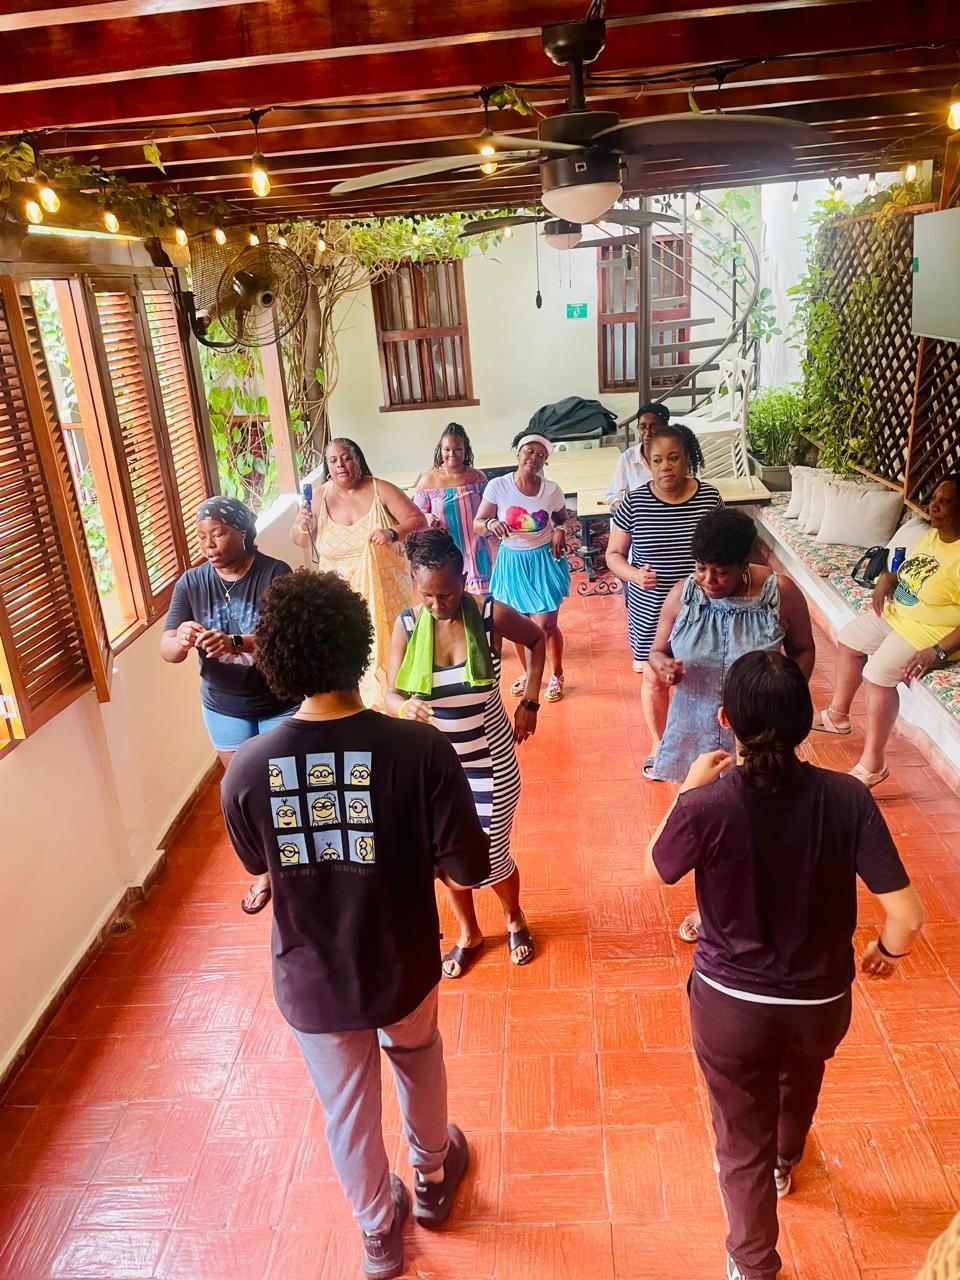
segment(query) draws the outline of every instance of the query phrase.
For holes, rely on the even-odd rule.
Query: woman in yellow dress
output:
[[[303,549],[314,543],[317,569],[339,573],[367,602],[375,635],[372,659],[359,688],[365,705],[382,708],[393,625],[401,612],[412,604],[412,582],[402,541],[410,534],[426,527],[426,517],[395,484],[374,477],[358,444],[346,438],[335,438],[329,443],[325,452],[326,481],[314,491],[310,508],[302,507],[290,532],[291,541]]]

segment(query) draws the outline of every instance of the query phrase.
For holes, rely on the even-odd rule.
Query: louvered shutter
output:
[[[153,604],[159,608],[163,596],[179,575],[182,566],[165,475],[160,441],[143,361],[140,335],[133,295],[123,290],[102,291],[95,288],[94,292],[106,366],[119,430],[119,444],[129,486],[129,494],[142,548],[142,563]]]
[[[167,435],[168,453],[171,461],[180,517],[191,564],[199,562],[202,556],[196,521],[197,508],[208,495],[208,487],[186,364],[177,321],[176,304],[169,291],[144,289],[142,294]]]
[[[37,436],[45,427],[38,419],[44,411],[41,386],[32,369],[14,283],[7,277],[0,280],[0,651],[0,678],[7,701],[5,711],[15,737],[23,737],[58,712],[91,684],[91,670],[78,603],[72,588],[69,560],[56,502],[43,463],[43,443]]]

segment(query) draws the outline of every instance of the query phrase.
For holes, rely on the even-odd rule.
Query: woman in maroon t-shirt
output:
[[[729,1222],[728,1280],[772,1280],[779,1272],[777,1198],[787,1194],[814,1115],[825,1067],[849,1028],[854,960],[852,940],[857,921],[856,877],[875,894],[886,915],[879,937],[865,949],[860,968],[868,975],[885,978],[909,952],[923,921],[922,908],[875,801],[858,779],[800,762],[795,751],[811,730],[813,708],[805,677],[794,662],[777,652],[756,651],[734,662],[724,682],[721,723],[736,735],[737,761],[721,750],[699,757],[691,767],[675,803],[647,849],[648,878],[672,885],[693,869],[701,923],[689,989],[694,1048],[707,1085],[715,1131],[719,1179]]]

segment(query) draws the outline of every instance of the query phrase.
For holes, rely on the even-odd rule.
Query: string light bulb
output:
[[[507,239],[512,238],[513,232],[511,227],[507,226],[504,230],[504,238]]]
[[[703,209],[699,191],[697,194],[697,198],[692,215],[693,219],[699,222],[702,221]]]
[[[270,194],[271,184],[265,158],[261,150],[259,140],[259,122],[265,112],[261,111],[251,111],[250,117],[254,130],[254,152],[252,157],[250,174],[252,190],[257,197],[264,198]]]
[[[119,232],[120,226],[119,220],[111,204],[109,202],[104,206],[103,217],[104,227],[108,233],[115,235]]]
[[[49,213],[54,214],[58,212],[61,202],[57,193],[51,185],[46,175],[38,172],[36,179],[37,193],[39,202],[44,210]]]
[[[791,200],[791,205],[793,213],[797,213],[799,209],[799,196],[798,183],[797,181]]]
[[[480,166],[481,172],[485,175],[490,176],[496,173],[498,168],[497,162],[495,158],[496,152],[495,148],[489,143],[484,143],[480,149],[480,155],[487,158],[485,162]]]
[[[876,195],[878,188],[876,173],[869,173],[866,190],[868,195],[872,196]]]
[[[213,227],[211,234],[214,241],[217,245],[222,246],[226,243],[227,238],[226,233],[222,227],[218,224]]]
[[[904,171],[904,177],[907,183],[913,182],[917,179],[918,168],[916,163],[911,161],[906,164]]]
[[[174,237],[178,246],[182,247],[186,247],[188,243],[188,236],[178,211],[175,218],[174,227]]]
[[[960,81],[954,87],[951,96],[952,99],[949,106],[947,117],[947,126],[950,131],[955,132],[960,131]]]
[[[322,235],[321,236],[317,245],[317,251],[321,254],[325,252],[327,248],[326,242]]]
[[[412,243],[415,247],[419,247],[421,244],[421,237],[415,230],[412,236]]]
[[[259,245],[260,241],[256,228],[252,223],[249,228],[248,239],[248,243],[250,247],[255,247]]]
[[[283,248],[287,248],[287,242],[286,238],[283,234],[279,234],[277,238],[277,244]]]
[[[43,211],[37,200],[31,199],[27,199],[24,206],[24,211],[27,221],[33,225],[40,225],[43,221]]]

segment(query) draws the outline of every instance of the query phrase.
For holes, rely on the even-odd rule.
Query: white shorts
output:
[[[871,608],[842,628],[837,637],[839,643],[857,652],[870,655],[862,673],[865,679],[880,687],[893,687],[903,680],[903,669],[907,662],[917,651],[916,647],[895,631],[885,619],[877,616]]]

